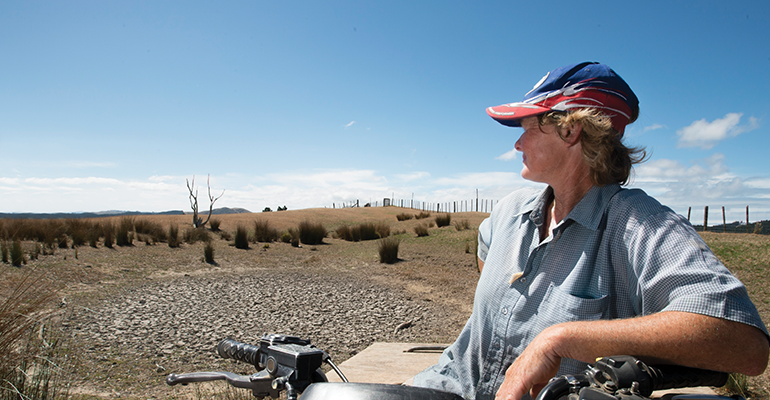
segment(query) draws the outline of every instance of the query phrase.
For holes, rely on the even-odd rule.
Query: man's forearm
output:
[[[575,322],[560,324],[547,329],[543,334],[551,335],[558,356],[593,362],[597,357],[625,354],[637,356],[651,363],[663,363],[684,365],[693,367],[754,375],[760,375],[768,364],[768,340],[762,331],[749,325],[693,313],[671,311],[630,319],[606,321]]]

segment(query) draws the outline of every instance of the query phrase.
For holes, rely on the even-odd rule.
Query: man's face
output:
[[[521,173],[522,177],[529,180],[551,184],[557,178],[562,175],[562,169],[567,143],[561,139],[557,132],[557,128],[553,125],[540,126],[537,117],[528,117],[521,120],[521,125],[524,130],[514,147],[522,153],[523,168]]]

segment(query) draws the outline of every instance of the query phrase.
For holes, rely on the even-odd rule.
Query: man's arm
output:
[[[599,357],[617,355],[634,355],[652,364],[674,364],[706,369],[755,375],[761,374],[767,366],[769,347],[767,338],[761,330],[749,325],[693,313],[669,311],[643,317],[619,320],[581,321],[558,324],[548,328],[538,335],[506,372],[506,377],[497,394],[497,399],[518,400],[531,389],[534,395],[557,373],[561,358],[570,358],[592,363]]]

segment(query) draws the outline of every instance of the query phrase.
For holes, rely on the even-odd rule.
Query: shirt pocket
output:
[[[590,321],[602,319],[605,315],[609,298],[606,294],[597,298],[587,298],[574,295],[551,283],[543,300],[538,307],[537,315],[533,329],[531,338],[532,338],[547,328],[553,325],[565,322],[580,321]]]

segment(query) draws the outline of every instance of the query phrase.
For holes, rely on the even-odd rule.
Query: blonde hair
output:
[[[583,108],[565,112],[552,111],[538,116],[540,125],[555,125],[560,138],[566,140],[565,133],[570,125],[578,123],[583,127],[580,136],[583,159],[589,167],[592,183],[598,186],[616,183],[623,185],[628,183],[633,165],[645,161],[647,154],[643,147],[629,148],[622,141],[622,134],[615,129],[609,116],[594,108]]]

